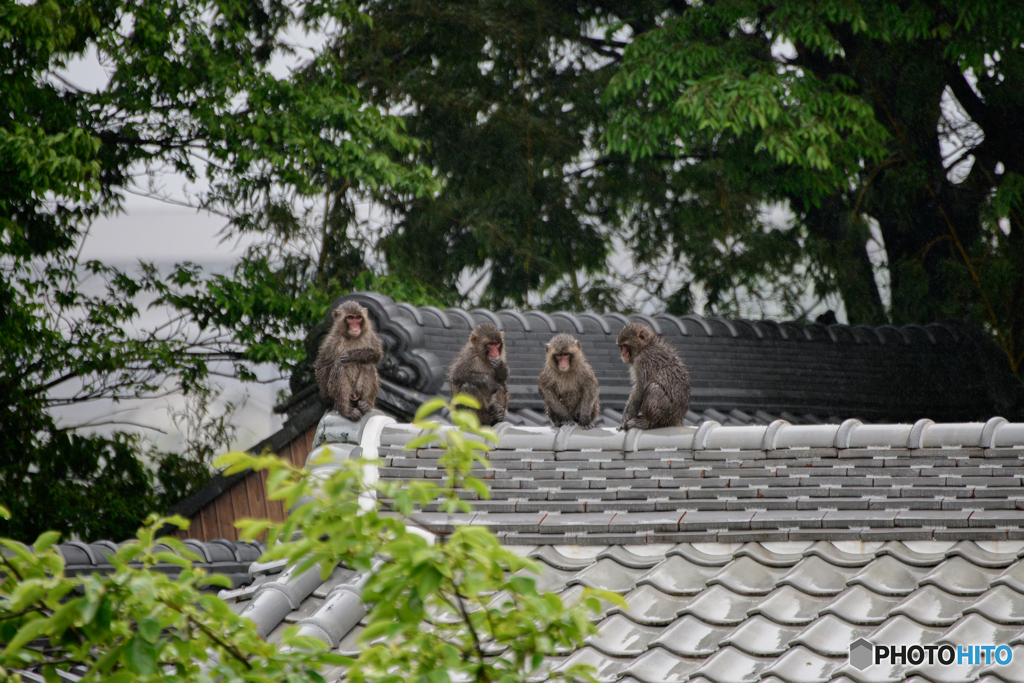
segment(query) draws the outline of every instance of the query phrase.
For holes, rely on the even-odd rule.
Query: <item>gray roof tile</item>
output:
[[[848,581],[848,585],[862,585],[872,592],[883,595],[898,596],[907,595],[917,588],[921,579],[927,573],[922,569],[904,564],[891,556],[886,555],[879,558],[865,567]]]
[[[661,630],[660,635],[651,641],[651,645],[659,645],[679,656],[686,657],[706,657],[718,650],[723,641],[735,629],[730,626],[718,626],[704,622],[691,615],[685,615]]]
[[[788,644],[795,645],[801,645],[823,656],[836,657],[844,657],[848,655],[849,649],[849,644],[871,633],[875,628],[870,626],[851,624],[829,613],[817,619],[791,639]]]
[[[921,624],[933,626],[948,626],[956,622],[962,615],[965,608],[973,603],[972,599],[950,594],[933,585],[929,585],[917,590],[890,611],[894,614],[903,614]]]
[[[758,614],[747,619],[727,635],[721,639],[719,646],[730,645],[752,655],[766,656],[783,654],[789,647],[789,642],[801,632],[804,628],[796,626],[784,626]]]
[[[616,614],[609,617],[599,624],[597,634],[589,637],[587,641],[591,646],[607,655],[621,657],[629,656],[634,657],[639,655],[647,650],[652,640],[662,633],[662,628],[637,624],[620,615]]]
[[[667,683],[684,680],[695,669],[702,664],[704,660],[696,659],[682,658],[660,647],[653,647],[627,667],[622,670],[622,674],[631,676],[644,683]]]

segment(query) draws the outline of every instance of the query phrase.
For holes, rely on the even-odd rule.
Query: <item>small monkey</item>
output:
[[[482,323],[473,330],[468,341],[453,361],[450,369],[449,382],[452,397],[460,393],[471,395],[479,401],[481,408],[475,411],[479,417],[481,425],[493,425],[504,420],[509,400],[507,385],[509,374],[503,335],[492,323]]]
[[[599,413],[599,396],[598,381],[594,372],[582,353],[580,341],[568,334],[555,335],[545,347],[546,360],[538,381],[539,392],[544,401],[547,415],[555,426],[579,424],[583,429],[590,429]]]
[[[683,419],[689,407],[691,390],[688,369],[672,345],[661,338],[648,325],[634,322],[627,325],[619,334],[617,340],[623,362],[629,364],[633,387],[623,412],[623,419],[620,430],[635,428],[648,429],[682,425]]]
[[[344,302],[333,310],[333,326],[319,349],[315,365],[315,372],[321,398],[327,405],[348,419],[357,422],[374,407],[379,388],[377,365],[383,358],[383,348],[368,316],[367,310],[355,301],[350,300]]]

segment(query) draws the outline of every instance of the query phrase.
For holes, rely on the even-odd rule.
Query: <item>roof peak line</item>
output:
[[[587,334],[589,325],[591,333],[614,335],[629,322],[641,322],[650,326],[657,334],[690,337],[717,337],[779,340],[796,342],[815,341],[843,344],[893,345],[956,344],[964,337],[959,321],[953,320],[924,324],[909,324],[899,327],[887,324],[882,326],[810,323],[766,319],[756,320],[710,316],[635,313],[627,315],[617,312],[608,313],[526,310],[503,309],[496,311],[483,308],[465,309],[454,307],[443,309],[433,306],[414,306],[375,292],[354,292],[338,299],[334,305],[349,299],[356,299],[379,314],[387,311],[389,320],[397,313],[422,329],[432,321],[449,330],[458,319],[471,328],[483,323],[491,323],[503,331],[510,329],[532,332]]]

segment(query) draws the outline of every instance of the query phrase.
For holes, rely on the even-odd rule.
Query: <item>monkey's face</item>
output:
[[[643,324],[631,323],[620,332],[617,339],[617,343],[620,349],[622,361],[626,363],[632,363],[638,353],[652,338],[653,332]]]
[[[561,353],[554,356],[557,365],[557,369],[561,372],[568,372],[571,368],[571,353]]]
[[[345,322],[349,337],[359,337],[363,330],[364,324],[364,320],[362,316],[354,314],[348,314],[345,318]]]
[[[496,342],[492,341],[488,341],[485,346],[488,358],[496,358],[500,356],[502,345],[500,341]]]

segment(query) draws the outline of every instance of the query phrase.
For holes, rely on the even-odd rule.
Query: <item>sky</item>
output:
[[[167,174],[155,178],[139,177],[136,193],[126,194],[121,214],[95,219],[81,252],[84,260],[94,259],[130,271],[141,261],[153,263],[162,269],[187,261],[200,265],[206,272],[225,272],[248,246],[247,242],[223,241],[219,234],[227,223],[224,217],[180,205],[205,187],[201,184],[192,185],[181,175]],[[160,450],[181,452],[186,437],[175,425],[172,413],[184,409],[184,400],[179,394],[145,401],[100,402],[64,408],[54,411],[59,424],[99,424],[92,431],[108,432],[118,428],[141,432]],[[263,383],[244,383],[217,377],[220,394],[213,402],[212,410],[216,415],[230,403],[239,406],[231,420],[237,429],[231,449],[248,449],[281,428],[282,417],[271,412],[280,391],[287,389],[286,379]],[[61,76],[81,90],[96,92],[107,86],[109,78],[94,50],[90,49],[81,58],[71,61]],[[324,34],[305,35],[297,31],[290,35],[295,54],[277,57],[271,61],[270,71],[281,79],[325,41]],[[140,328],[166,320],[166,311],[141,308]],[[169,201],[146,196],[151,180],[156,180],[156,191]],[[83,287],[100,286],[98,282],[87,283]],[[269,377],[273,374],[266,367],[262,374]]]

